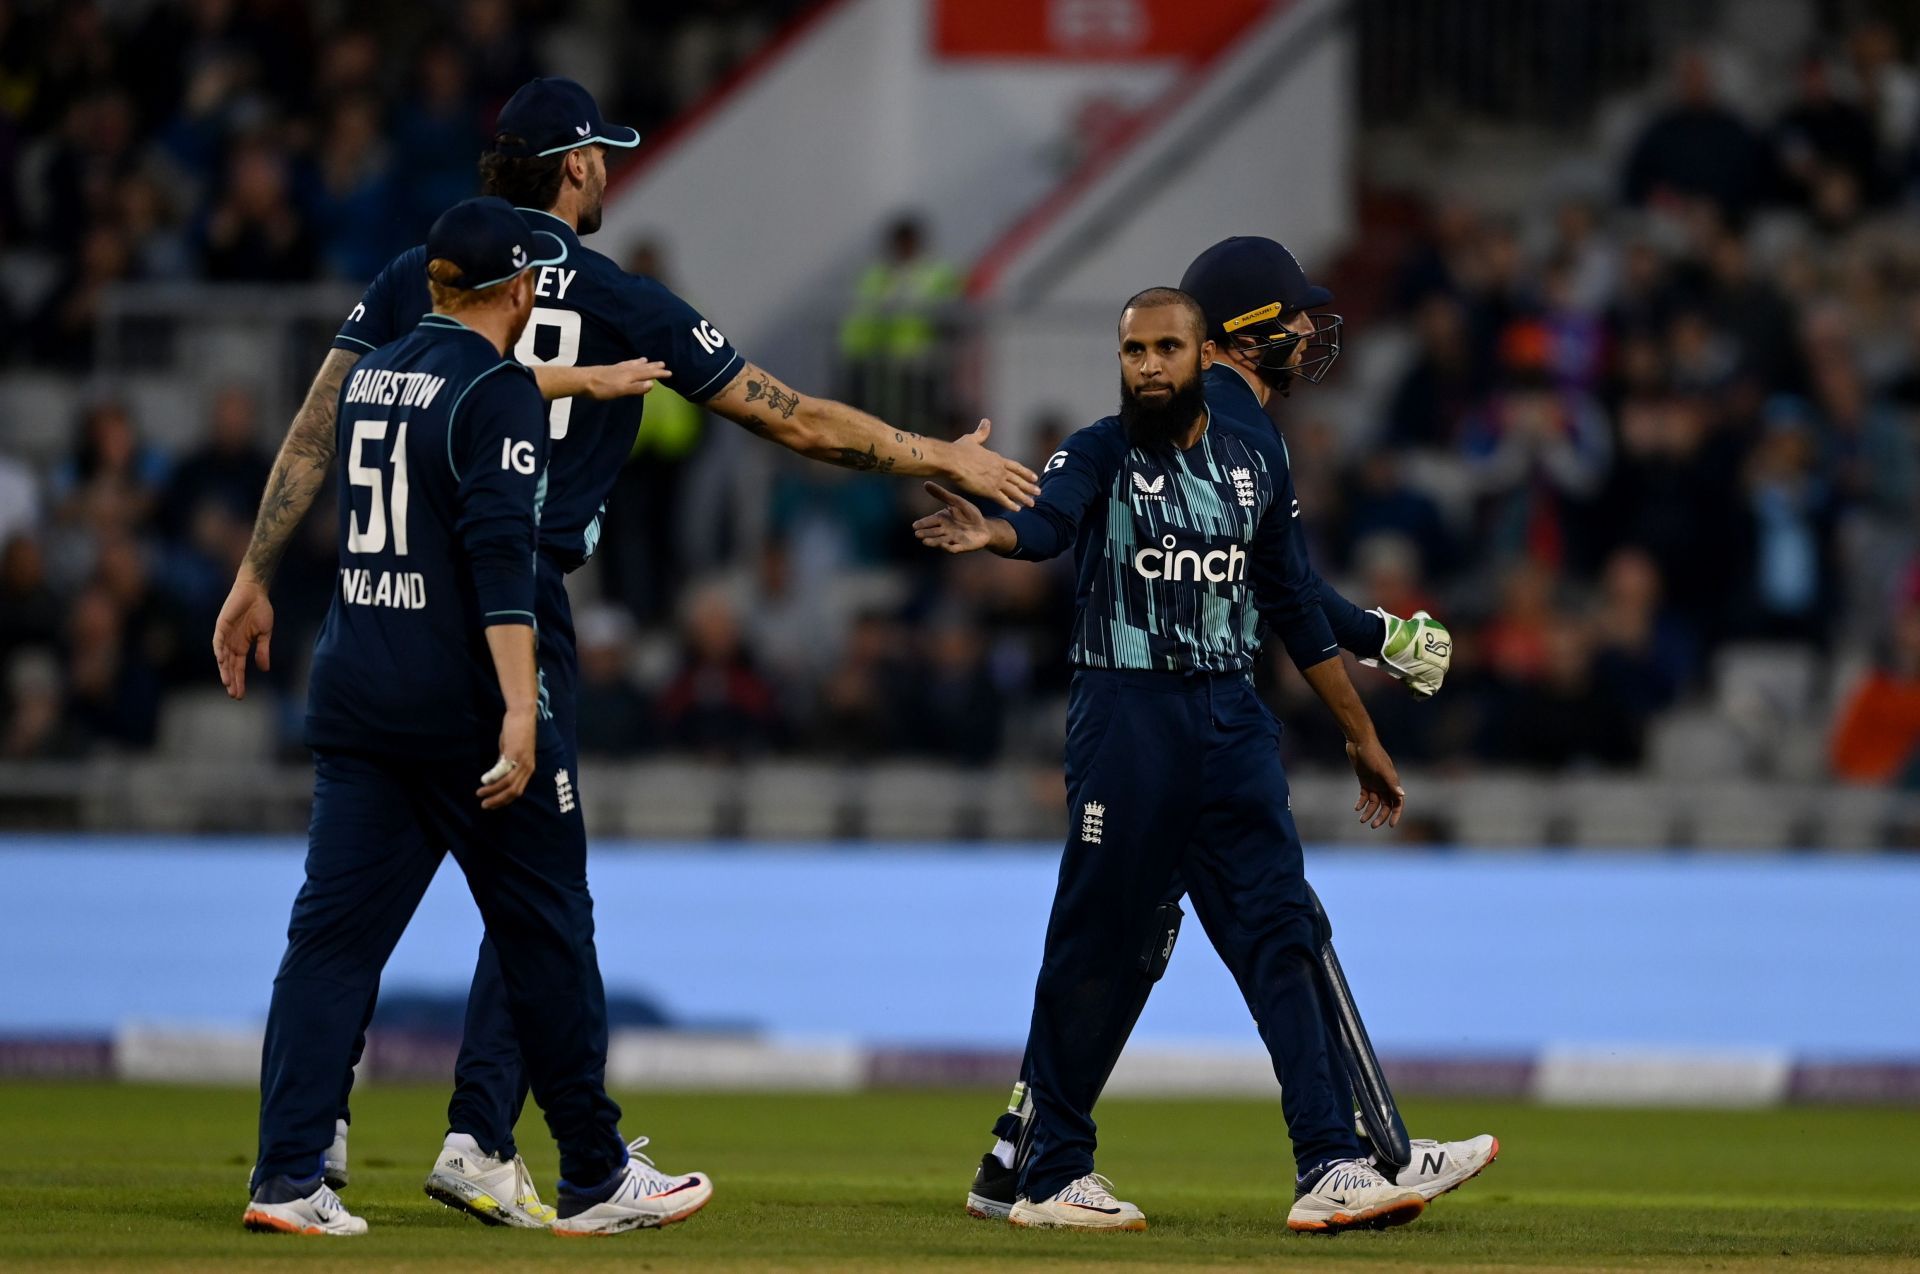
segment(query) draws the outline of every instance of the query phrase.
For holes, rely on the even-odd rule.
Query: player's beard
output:
[[[1188,432],[1205,409],[1204,391],[1201,376],[1197,373],[1173,387],[1173,392],[1162,402],[1142,400],[1127,384],[1123,376],[1119,416],[1130,445],[1146,451],[1160,450],[1171,446]]]
[[[590,201],[583,203],[578,215],[577,233],[584,236],[594,233],[600,228],[603,221],[605,180],[603,175],[593,190]]]

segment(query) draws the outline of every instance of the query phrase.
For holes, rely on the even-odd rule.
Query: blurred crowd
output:
[[[1424,605],[1452,622],[1458,638],[1455,675],[1436,710],[1392,711],[1403,752],[1439,763],[1462,756],[1542,768],[1633,766],[1647,759],[1661,714],[1728,695],[1726,652],[1762,653],[1740,665],[1812,669],[1804,703],[1778,705],[1781,725],[1830,734],[1827,765],[1846,780],[1920,782],[1920,682],[1920,268],[1920,79],[1888,27],[1868,24],[1835,49],[1805,58],[1787,100],[1765,116],[1722,99],[1708,57],[1692,51],[1677,59],[1667,99],[1634,136],[1612,187],[1565,194],[1526,219],[1489,215],[1462,201],[1431,207],[1388,271],[1384,312],[1354,335],[1364,343],[1399,320],[1410,346],[1376,394],[1372,436],[1356,448],[1302,396],[1283,409],[1320,564],[1359,598],[1403,613]]]
[[[1461,199],[1430,200],[1336,276],[1353,348],[1328,385],[1277,401],[1317,565],[1360,605],[1438,614],[1457,634],[1455,672],[1438,701],[1417,705],[1377,673],[1358,677],[1397,757],[1436,768],[1634,769],[1656,757],[1662,730],[1727,698],[1728,653],[1759,651],[1813,672],[1770,721],[1813,741],[1817,770],[1852,782],[1920,784],[1920,73],[1887,29],[1869,25],[1804,63],[1796,83],[1765,110],[1723,99],[1707,60],[1689,53],[1604,185],[1563,193],[1514,218]],[[747,519],[716,519],[750,441],[661,394],[612,506],[600,556],[576,582],[583,750],[598,755],[925,757],[967,764],[1057,757],[1072,568],[924,554],[906,529],[923,502],[916,485],[776,458],[768,505]],[[421,42],[406,77],[381,76],[394,47],[349,28],[286,34],[305,6],[206,0],[116,31],[87,3],[38,13],[49,53],[0,83],[0,160],[14,177],[37,142],[40,207],[0,204],[0,234],[61,246],[71,268],[244,277],[250,268],[365,276],[394,244],[339,240],[340,226],[372,219],[403,239],[468,176],[427,162],[528,72],[530,36],[567,5],[461,4],[460,45]],[[212,687],[207,635],[245,541],[276,431],[241,387],[210,400],[203,444],[188,454],[158,455],[118,401],[95,401],[56,472],[36,473],[0,454],[0,756],[72,756],[155,744],[172,691]],[[333,518],[323,499],[280,573],[272,702],[293,755],[302,664],[333,584]],[[1275,656],[1258,673],[1288,724],[1293,759],[1333,764],[1340,744],[1297,675]],[[900,222],[874,275],[850,300],[843,344],[868,339],[872,302],[906,285],[944,304],[947,281],[900,251]],[[102,71],[102,34],[180,51],[152,81]],[[1813,778],[1778,758],[1779,737],[1740,743],[1747,771]],[[642,122],[685,98],[666,75],[626,111]],[[327,214],[355,198],[419,203],[384,220]],[[1081,420],[1032,421],[1030,453],[1044,457]],[[747,31],[772,20],[764,6],[718,5]],[[694,43],[721,65],[739,49],[718,40]],[[402,85],[403,100],[340,86]],[[652,245],[635,265],[662,274]]]
[[[596,0],[439,0],[405,5],[297,0],[0,0],[0,253],[0,362],[87,367],[101,292],[116,282],[191,279],[276,283],[332,278],[361,283],[398,251],[420,241],[438,211],[475,191],[475,158],[501,103],[526,79],[563,64],[578,77],[589,62],[606,74],[597,88],[610,116],[649,132],[692,102],[767,39],[800,0],[708,0],[700,5],[622,4]]]

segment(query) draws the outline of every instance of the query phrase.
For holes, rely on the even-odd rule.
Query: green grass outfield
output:
[[[1289,1235],[1283,1224],[1291,1181],[1277,1102],[1113,1101],[1101,1106],[1102,1168],[1150,1215],[1146,1234],[1034,1233],[965,1218],[961,1203],[999,1093],[624,1097],[629,1134],[651,1133],[668,1168],[708,1170],[717,1182],[713,1204],[685,1225],[594,1242],[484,1228],[425,1199],[418,1189],[442,1134],[440,1090],[369,1087],[358,1099],[349,1203],[371,1223],[371,1235],[347,1241],[247,1234],[239,1224],[254,1133],[254,1094],[241,1090],[45,1084],[0,1085],[0,1270],[86,1270],[602,1270],[1002,1270],[1067,1267],[1166,1270],[1251,1268],[1833,1270],[1920,1269],[1920,1111],[1802,1108],[1760,1112],[1636,1112],[1545,1109],[1497,1103],[1420,1103],[1409,1110],[1416,1132],[1447,1136],[1492,1131],[1503,1141],[1500,1162],[1404,1230],[1324,1238]],[[543,1191],[551,1189],[556,1159],[542,1129],[530,1121],[522,1141]]]

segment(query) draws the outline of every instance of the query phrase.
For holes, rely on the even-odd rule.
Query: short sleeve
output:
[[[500,363],[472,383],[455,408],[449,429],[449,452],[458,483],[457,532],[469,558],[483,625],[534,623],[534,561],[540,505],[546,486],[548,435],[546,407],[532,378],[518,363]]]
[[[629,276],[626,282],[626,328],[636,354],[664,362],[672,374],[671,386],[679,395],[695,403],[703,403],[725,388],[745,365],[745,359],[722,332],[700,312],[658,282],[638,276]]]
[[[425,280],[425,247],[415,247],[395,258],[368,285],[360,301],[347,316],[332,342],[333,348],[365,355],[409,333],[430,307]]]

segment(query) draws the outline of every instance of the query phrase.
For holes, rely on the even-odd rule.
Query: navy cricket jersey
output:
[[[667,364],[675,392],[697,404],[720,392],[745,365],[744,359],[709,321],[658,281],[623,271],[610,259],[583,246],[572,226],[546,212],[521,208],[520,212],[534,229],[559,237],[568,252],[564,264],[537,268],[535,309],[514,353],[521,363],[594,366],[647,357]],[[548,499],[541,531],[541,551],[564,571],[573,571],[592,555],[598,543],[605,504],[638,434],[645,398],[631,397],[603,402],[580,398],[555,400],[547,408],[552,446]],[[405,334],[430,308],[424,247],[415,247],[397,257],[375,278],[334,339],[333,347],[364,354]]]
[[[1322,611],[1339,645],[1361,657],[1378,658],[1386,638],[1385,620],[1346,599],[1315,571],[1312,576]],[[1221,361],[1203,374],[1204,397],[1209,408],[1218,415],[1229,416],[1251,430],[1278,433],[1251,386],[1241,374]],[[1292,519],[1293,534],[1301,540],[1300,553],[1305,556],[1307,552],[1300,520]],[[1291,459],[1281,437],[1282,458]]]
[[[494,624],[533,624],[536,546],[548,451],[545,404],[530,372],[515,360],[501,358],[490,341],[451,317],[430,314],[408,335],[359,361],[341,388],[336,439],[340,474],[338,583],[317,641],[310,679],[306,736],[312,747],[453,757],[491,747],[505,709],[484,630]]]
[[[1208,381],[1208,426],[1192,448],[1148,451],[1130,446],[1118,417],[1108,417],[1072,435],[1044,466],[1036,507],[1004,515],[1017,533],[1014,557],[1040,561],[1073,547],[1078,571],[1077,608],[1069,659],[1079,667],[1147,670],[1180,673],[1246,671],[1259,651],[1262,620],[1279,635],[1298,667],[1307,668],[1337,654],[1339,647],[1320,603],[1318,584],[1296,525],[1298,508],[1284,445],[1262,413],[1256,426],[1239,411],[1215,410],[1216,382]]]

